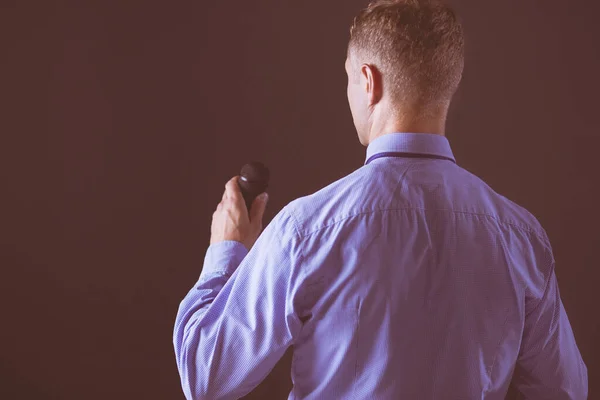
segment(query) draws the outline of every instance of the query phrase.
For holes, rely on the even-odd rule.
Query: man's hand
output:
[[[216,210],[213,215],[211,231],[211,237],[210,244],[231,240],[241,242],[249,250],[257,239],[261,232],[262,228],[262,221],[268,198],[266,193],[260,194],[254,201],[249,214],[237,181],[239,177],[235,176],[231,180],[227,182],[222,200],[218,205]]]

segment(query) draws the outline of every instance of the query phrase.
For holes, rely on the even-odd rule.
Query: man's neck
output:
[[[432,134],[445,135],[445,129],[447,110],[439,110],[435,113],[423,114],[417,118],[406,114],[401,114],[391,115],[386,118],[380,118],[384,116],[374,115],[370,125],[368,143],[370,143],[377,138],[386,134],[395,133],[427,133]]]

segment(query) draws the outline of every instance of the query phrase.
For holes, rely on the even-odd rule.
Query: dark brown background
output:
[[[365,152],[357,140],[346,100],[344,62],[349,23],[365,1],[88,1],[1,1],[0,15],[2,119],[1,126],[2,270],[0,308],[0,397],[7,399],[182,399],[172,346],[172,327],[178,304],[198,276],[209,237],[210,218],[225,183],[248,160],[259,159],[270,165],[273,174],[268,220],[290,200],[312,192],[361,166]],[[600,398],[599,287],[598,259],[600,215],[598,189],[600,133],[597,126],[600,60],[600,29],[592,1],[455,0],[467,33],[467,64],[464,81],[450,115],[448,134],[460,165],[485,179],[493,188],[526,207],[540,219],[553,242],[562,297],[589,371],[590,399]],[[249,398],[285,399],[290,386],[288,357]]]

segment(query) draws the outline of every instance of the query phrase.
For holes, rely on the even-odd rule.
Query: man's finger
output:
[[[227,182],[226,187],[226,193],[227,197],[231,199],[236,203],[244,203],[244,200],[240,189],[237,181],[239,176],[235,176]]]
[[[262,223],[262,221],[268,200],[268,193],[263,193],[256,197],[253,202],[251,207],[250,218],[250,222],[254,224],[255,223]]]

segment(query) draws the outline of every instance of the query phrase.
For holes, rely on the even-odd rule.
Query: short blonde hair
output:
[[[462,27],[455,13],[448,5],[436,0],[378,0],[372,2],[356,16],[350,30],[348,54],[357,66],[363,63],[373,64],[382,74],[385,84],[385,89],[390,91],[393,100],[418,106],[428,106],[450,101],[457,89],[461,79],[464,66],[464,39]]]

